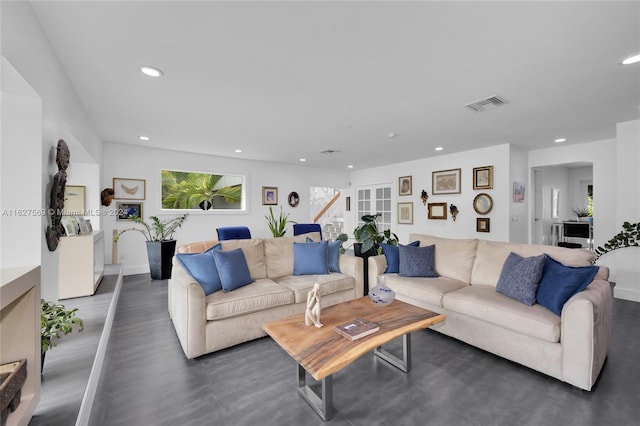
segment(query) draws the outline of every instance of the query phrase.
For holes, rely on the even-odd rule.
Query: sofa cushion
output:
[[[240,249],[228,250],[230,251],[214,250],[212,251],[222,286],[223,292],[228,292],[249,284],[253,282],[245,257],[244,252]]]
[[[445,277],[432,278],[412,277],[410,278],[402,277],[397,274],[385,274],[385,285],[395,291],[397,295],[403,295],[428,305],[442,308],[443,295],[466,287],[469,285],[461,281]]]
[[[545,256],[541,255],[524,258],[514,253],[510,253],[504,264],[496,287],[496,291],[530,306],[536,302],[536,294],[542,275],[545,262]]]
[[[381,245],[382,251],[386,258],[387,266],[384,273],[399,273],[399,252],[398,245],[383,243]],[[419,241],[414,241],[406,245],[410,246],[417,247],[419,246]]]
[[[294,301],[294,295],[292,291],[277,284],[271,280],[267,279],[258,279],[254,283],[239,288],[232,292],[217,292],[206,297],[206,319],[210,321],[239,316],[279,306],[292,304]]]
[[[315,241],[320,241],[320,234],[316,232],[312,233],[302,234],[296,236],[290,237],[269,238],[263,240],[264,246],[266,265],[267,277],[271,278],[284,276],[293,274],[293,242],[305,242],[308,237]]]
[[[329,274],[328,263],[328,241],[322,241],[320,242],[301,243],[295,242],[293,244],[294,256],[294,262],[293,275]]]
[[[593,280],[599,268],[598,266],[592,266],[576,267],[566,266],[549,256],[545,256],[544,270],[540,284],[538,288],[536,297],[539,304],[545,307],[557,315],[561,315],[562,308],[567,301],[575,294],[584,290]]]
[[[256,239],[249,239],[229,240],[221,241],[222,250],[225,251],[241,248],[243,252],[253,280],[259,279],[267,277],[266,268],[266,263],[264,251],[264,240],[258,238]]]
[[[205,295],[213,294],[212,293],[222,289],[222,285],[213,255],[212,251],[220,247],[217,245],[207,250],[203,253],[177,253],[176,257],[190,276],[198,282],[204,290]]]
[[[515,331],[519,333],[553,343],[560,342],[560,318],[547,309],[538,304],[529,306],[496,292],[494,286],[472,285],[457,291],[445,294],[443,300],[443,306],[446,314],[447,310],[459,313]]]
[[[471,273],[476,255],[477,239],[457,239],[441,238],[429,235],[412,233],[409,237],[410,241],[418,240],[421,248],[432,244],[436,244],[435,265],[435,269],[440,275],[469,283],[471,282]]]
[[[293,291],[295,303],[306,302],[308,293],[312,290],[315,283],[320,283],[320,296],[341,292],[341,291],[355,289],[355,279],[351,276],[339,273],[332,273],[325,275],[293,275],[285,276],[273,279],[276,283]]]
[[[340,272],[339,261],[340,249],[342,242],[338,240],[334,241],[328,241],[328,249],[327,256],[329,271],[332,272]]]
[[[399,275],[407,277],[437,277],[439,276],[434,267],[435,259],[435,245],[431,245],[424,247],[402,246],[399,247]]]
[[[562,248],[555,246],[502,242],[479,240],[477,250],[476,258],[473,268],[471,284],[496,286],[504,263],[509,254],[513,252],[523,257],[537,256],[546,253],[563,263],[567,265],[576,266],[589,266],[595,257],[594,253],[587,250]]]

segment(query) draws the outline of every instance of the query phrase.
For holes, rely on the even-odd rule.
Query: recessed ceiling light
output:
[[[302,162],[306,162],[306,158],[300,158],[299,161]]]
[[[243,152],[242,149],[235,149],[234,152],[237,153],[241,153]]]
[[[621,62],[621,64],[626,65],[628,65],[640,62],[640,54],[636,54],[629,57],[628,57]]]
[[[438,147],[433,148],[436,150],[434,151],[442,151],[443,149],[444,148],[440,146]]]
[[[354,165],[348,165],[347,167],[351,169],[354,168]]]
[[[150,139],[150,137],[146,136],[139,136],[139,139],[143,141],[149,141]]]
[[[399,135],[395,134],[397,133],[392,132],[388,133],[388,137],[392,139],[397,137]]]
[[[561,143],[566,141],[568,139],[564,138],[558,138],[557,140],[556,138],[554,142],[557,143]]]
[[[163,75],[163,73],[160,69],[153,67],[144,65],[140,67],[140,71],[146,75],[152,77],[159,77]]]

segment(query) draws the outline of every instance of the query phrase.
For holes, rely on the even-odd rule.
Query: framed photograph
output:
[[[65,231],[66,236],[75,236],[77,235],[76,230],[71,220],[71,216],[66,216],[61,218],[61,223]]]
[[[113,181],[114,199],[131,200],[145,200],[146,196],[146,179],[115,178],[114,178]]]
[[[492,209],[493,203],[492,199],[490,195],[485,193],[479,193],[474,199],[473,203],[473,207],[476,212],[481,215],[485,215],[489,213]]]
[[[124,203],[118,202],[116,206],[117,210],[117,220],[122,221],[129,220],[131,217],[136,216],[141,218],[143,217],[142,212],[142,203]]]
[[[432,172],[432,195],[449,194],[461,194],[461,188],[460,184],[461,180],[461,168],[455,169],[436,171]]]
[[[473,168],[473,190],[484,190],[493,188],[493,166],[485,166],[481,167]]]
[[[80,234],[87,234],[91,232],[91,231],[89,228],[88,221],[83,217],[78,217],[78,221],[80,226]]]
[[[407,196],[412,195],[412,176],[405,176],[403,177],[399,177],[398,180],[399,187],[398,194],[400,196]]]
[[[428,203],[428,219],[432,219],[447,220],[447,203]]]
[[[263,185],[262,190],[262,204],[265,205],[277,205],[278,203],[278,188],[276,187],[264,187]]]
[[[413,224],[413,202],[404,202],[402,203],[398,203],[398,224]]]
[[[479,232],[490,232],[490,218],[477,218],[476,221],[476,231]]]
[[[64,193],[64,206],[62,214],[65,216],[70,216],[85,215],[85,194],[86,188],[83,186],[66,185]]]
[[[299,194],[296,192],[290,192],[288,196],[288,204],[292,207],[297,207],[299,203],[300,199]]]
[[[525,184],[522,182],[514,181],[513,184],[513,202],[524,202],[525,200]]]

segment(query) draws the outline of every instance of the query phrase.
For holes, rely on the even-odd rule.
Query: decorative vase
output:
[[[388,288],[385,284],[385,277],[381,275],[377,277],[377,285],[369,291],[369,296],[372,302],[377,305],[384,306],[388,305],[394,301],[395,297],[395,293],[392,289]]]

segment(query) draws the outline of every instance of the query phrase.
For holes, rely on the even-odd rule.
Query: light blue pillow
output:
[[[294,275],[327,274],[329,274],[328,257],[328,241],[314,242],[301,243],[295,242],[293,243],[294,253]]]
[[[435,269],[435,245],[430,245],[425,247],[403,246],[398,246],[399,254],[399,275],[409,277],[438,277],[439,275]]]
[[[384,272],[387,273],[399,273],[399,252],[398,245],[383,243],[381,245],[383,253],[386,258],[387,266]],[[419,241],[414,241],[408,244],[408,246],[419,247]]]
[[[550,310],[560,316],[563,306],[572,296],[585,289],[593,280],[599,269],[599,266],[592,266],[578,267],[566,266],[547,255],[545,255],[544,269],[540,283],[538,287],[536,297],[539,304]]]
[[[196,280],[201,286],[207,296],[217,291],[222,289],[222,285],[213,255],[213,250],[219,250],[221,246],[218,244],[202,253],[186,254],[188,253],[179,253],[175,256],[190,276]]]
[[[541,280],[545,263],[545,254],[524,258],[515,253],[511,252],[505,261],[496,287],[496,291],[530,306],[536,302],[536,293]]]
[[[243,251],[239,248],[227,251],[213,250],[213,256],[218,270],[223,291],[228,292],[253,282],[249,270]]]

